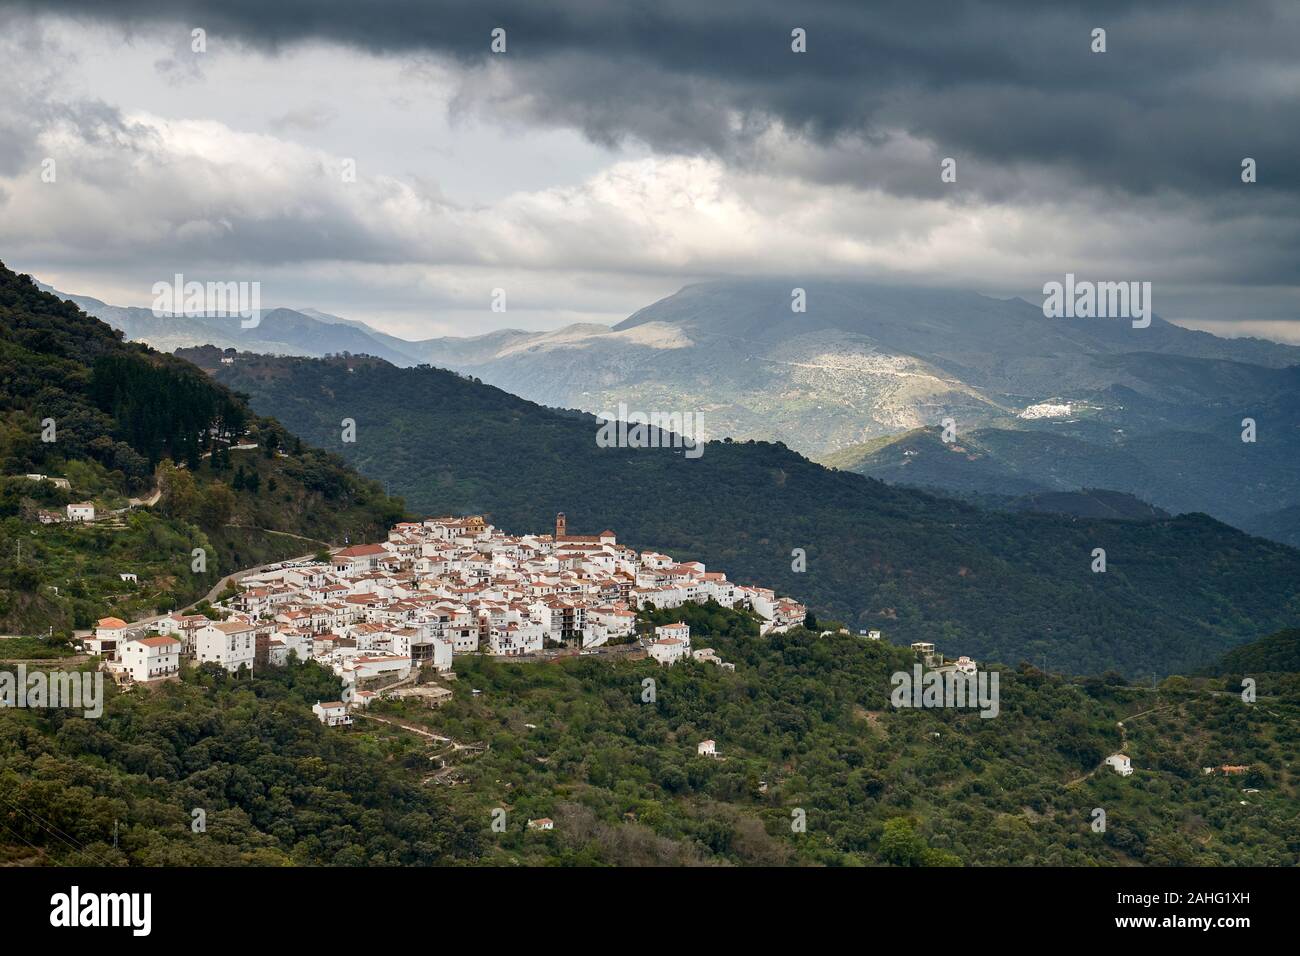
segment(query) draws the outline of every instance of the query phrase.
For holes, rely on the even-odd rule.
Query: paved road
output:
[[[316,555],[314,551],[301,556],[286,558],[231,573],[220,579],[204,597],[192,603],[182,610],[187,611],[203,600],[211,602],[232,583],[236,583],[247,576],[280,566],[286,563],[309,560]],[[145,627],[167,615],[157,614],[127,623],[130,628]],[[330,548],[332,554],[341,548]]]

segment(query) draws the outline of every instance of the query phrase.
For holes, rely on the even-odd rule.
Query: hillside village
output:
[[[455,656],[474,652],[509,658],[543,654],[548,648],[567,647],[586,653],[595,648],[636,643],[636,611],[646,606],[663,609],[712,600],[725,607],[750,609],[762,619],[761,633],[780,632],[805,621],[806,607],[767,588],[737,584],[700,563],[620,545],[613,530],[594,535],[569,535],[564,514],[559,514],[553,534],[509,535],[478,517],[440,517],[395,525],[384,542],[346,547],[332,554],[329,561],[284,562],[244,576],[233,594],[211,606],[211,614],[170,613],[135,625],[113,617],[101,619],[83,644],[121,684],[144,683],[175,677],[183,659],[220,665],[230,671],[286,664],[291,655],[329,667],[343,682],[342,700],[320,703],[315,709],[323,723],[348,723],[350,709],[365,706],[379,691],[408,683],[422,667],[448,673]],[[680,623],[661,626],[643,640],[646,655],[666,666],[691,657],[729,668],[710,648],[691,650],[689,626]]]

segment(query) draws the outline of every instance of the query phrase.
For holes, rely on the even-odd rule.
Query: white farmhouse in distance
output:
[[[90,522],[94,520],[95,516],[95,508],[92,502],[70,503],[66,508],[68,520],[72,522]]]
[[[697,746],[697,756],[717,757],[716,742],[712,739],[707,739],[700,742]]]
[[[1132,775],[1133,771],[1129,757],[1121,753],[1117,753],[1109,756],[1105,759],[1104,764],[1113,768],[1116,772],[1122,776],[1127,776]]]

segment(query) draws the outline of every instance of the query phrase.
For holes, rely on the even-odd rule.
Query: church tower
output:
[[[555,530],[555,538],[558,540],[566,536],[566,518],[565,513],[561,512],[556,515]]]

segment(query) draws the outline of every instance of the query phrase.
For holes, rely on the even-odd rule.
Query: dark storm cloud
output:
[[[821,144],[876,144],[902,133],[933,143],[934,154],[984,164],[988,178],[966,177],[962,185],[989,195],[1006,194],[1034,183],[997,176],[997,168],[1041,168],[1058,174],[1056,189],[1074,183],[1142,195],[1168,190],[1236,201],[1242,197],[1238,171],[1244,155],[1259,160],[1262,180],[1256,192],[1300,191],[1300,127],[1294,120],[1299,92],[1300,7],[1287,3],[1249,2],[1046,3],[1030,0],[981,3],[701,2],[689,0],[620,5],[581,0],[463,3],[252,0],[102,3],[95,0],[44,0],[30,9],[95,17],[129,27],[164,22],[205,27],[213,44],[227,34],[264,49],[321,39],[380,53],[428,53],[455,58],[470,67],[488,62],[489,33],[498,25],[508,30],[505,85],[484,92],[487,102],[531,122],[573,125],[601,143],[632,136],[666,151],[710,151],[736,163],[763,162],[753,145],[773,121]],[[803,170],[809,178],[874,185],[907,195],[939,193],[938,176],[888,165],[856,167],[832,160]],[[808,54],[790,53],[790,30],[797,25],[808,31]],[[1090,30],[1106,28],[1108,52],[1090,53]]]

